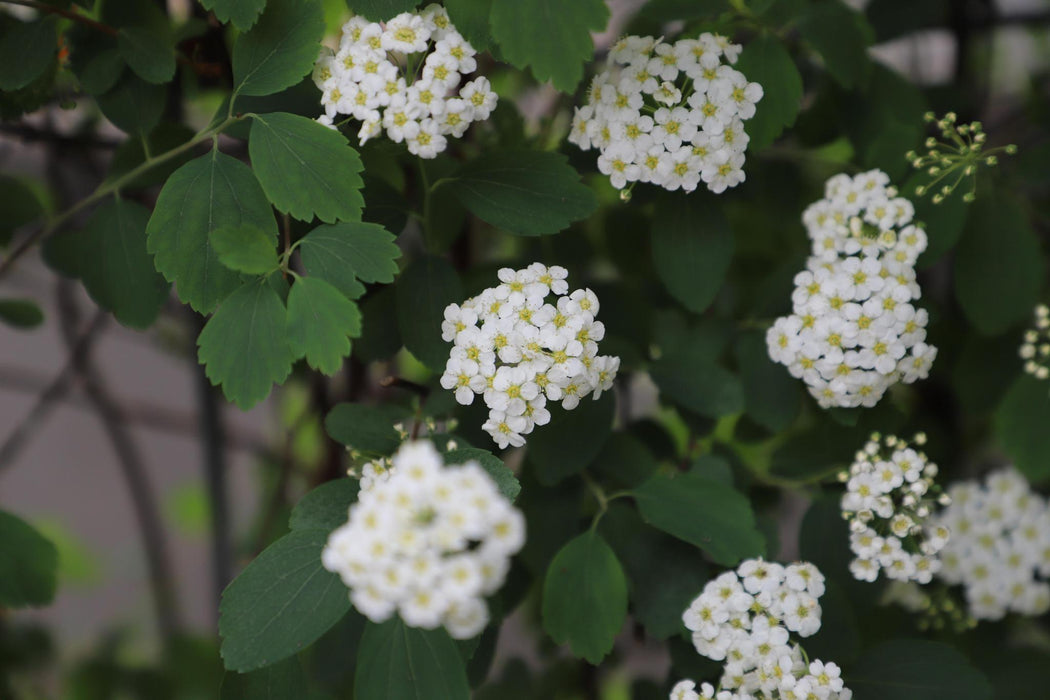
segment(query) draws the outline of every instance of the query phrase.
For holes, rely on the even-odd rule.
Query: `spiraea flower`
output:
[[[952,536],[939,555],[942,566],[937,576],[948,584],[962,586],[970,615],[977,620],[997,620],[1012,612],[1034,617],[1050,611],[1050,585],[1044,579],[1050,577],[1050,508],[1046,499],[1032,491],[1026,479],[1011,466],[991,473],[982,481],[957,482],[947,490],[952,502],[932,520],[933,526],[951,530]]]
[[[825,591],[824,577],[813,564],[802,562],[786,566],[758,559],[743,561],[736,570],[724,573],[709,582],[683,615],[683,623],[692,632],[693,644],[702,656],[725,663],[718,691],[705,682],[698,691],[693,681],[681,681],[672,689],[671,700],[696,700],[700,698],[722,700],[800,700],[812,697],[847,700],[853,695],[843,684],[838,665],[817,660],[809,661],[791,634],[806,638],[816,633],[821,626],[821,608],[818,601]]]
[[[482,426],[501,448],[524,445],[526,435],[550,420],[548,402],[560,402],[563,409],[572,410],[588,395],[595,399],[611,388],[619,367],[618,357],[598,355],[598,343],[604,336],[604,325],[596,319],[600,302],[590,289],[579,289],[569,293],[566,269],[535,263],[521,270],[503,269],[498,272],[501,283],[462,303],[446,307],[442,339],[453,344],[440,385],[455,392],[457,402],[469,406],[479,394],[490,410],[488,421]]]
[[[951,530],[932,518],[936,504],[948,501],[935,482],[937,467],[925,454],[899,437],[874,435],[857,454],[849,470],[838,475],[847,485],[841,500],[842,514],[850,523],[850,547],[856,557],[849,568],[856,579],[873,582],[881,572],[892,580],[929,583],[942,566],[937,555],[949,541]],[[925,443],[925,436],[920,433],[913,440],[918,447]]]
[[[694,191],[702,181],[712,192],[719,193],[744,181],[744,155],[749,139],[744,130],[744,121],[752,117],[764,90],[733,67],[741,48],[718,35],[703,33],[699,38],[667,43],[651,37],[625,36],[611,49],[607,66],[591,81],[587,105],[576,110],[569,140],[584,150],[599,149],[598,167],[626,197],[636,182],[647,182],[671,190]]]
[[[915,305],[921,295],[913,265],[928,243],[924,230],[912,223],[914,209],[908,200],[897,196],[884,172],[875,170],[853,177],[838,174],[826,182],[826,197],[807,208],[802,218],[813,246],[805,271],[796,275],[792,315],[778,319],[766,334],[770,359],[786,366],[793,376],[803,379],[809,391],[822,407],[875,406],[893,383],[909,383],[926,378],[938,350],[925,342],[928,313]]]
[[[1050,307],[1044,304],[1039,304],[1035,310],[1035,318],[1033,327],[1026,331],[1023,342],[1019,350],[1020,357],[1025,361],[1024,368],[1025,372],[1040,380],[1050,378]]]
[[[453,638],[464,639],[478,635],[490,618],[484,597],[495,592],[503,583],[512,556],[524,546],[525,519],[498,490],[494,481],[476,461],[448,467],[431,442],[419,441],[404,444],[393,457],[382,478],[373,478],[349,510],[349,521],[331,534],[322,554],[323,567],[338,574],[350,590],[352,605],[370,620],[379,623],[398,613],[406,625],[429,629],[444,626]]]
[[[312,76],[322,95],[325,113],[318,121],[331,126],[341,114],[361,122],[358,136],[361,144],[383,132],[395,143],[405,142],[409,151],[422,158],[433,158],[446,149],[448,138],[461,138],[471,123],[487,119],[496,105],[497,97],[486,78],[478,77],[461,85],[465,77],[477,69],[476,50],[458,33],[441,6],[433,4],[420,11],[402,13],[382,25],[357,16],[345,23],[338,51],[323,50]]]

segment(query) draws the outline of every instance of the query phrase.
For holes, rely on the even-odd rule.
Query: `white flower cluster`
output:
[[[709,684],[703,684],[698,694],[694,681],[681,681],[671,693],[672,700],[696,700],[700,698],[723,700],[849,700],[853,693],[843,686],[838,665],[815,660],[809,664],[798,644],[792,641],[790,632],[806,638],[817,632],[821,624],[821,609],[818,600],[825,590],[824,577],[811,563],[797,563],[786,566],[753,558],[743,562],[736,570],[724,573],[707,583],[703,591],[683,614],[683,621],[692,634],[694,644],[700,654],[725,664],[718,694]]]
[[[472,122],[487,119],[498,101],[486,78],[478,77],[460,86],[461,79],[476,69],[475,49],[458,33],[441,6],[433,4],[420,11],[402,13],[382,25],[356,16],[344,25],[338,51],[324,49],[314,69],[313,79],[321,92],[325,113],[318,121],[331,126],[339,114],[348,115],[362,123],[358,136],[361,144],[384,131],[393,142],[406,142],[409,151],[422,158],[433,158],[447,148],[447,138],[460,138]]]
[[[950,529],[932,521],[931,515],[939,489],[934,482],[938,467],[923,453],[914,449],[905,441],[891,435],[884,438],[875,433],[858,454],[849,470],[838,477],[848,485],[841,499],[842,516],[850,522],[850,548],[857,557],[850,563],[850,571],[857,580],[875,582],[881,570],[889,579],[927,584],[942,565],[937,556],[949,540]],[[915,436],[915,443],[920,446],[926,441],[922,433]],[[937,498],[942,504],[950,501],[942,494]]]
[[[766,334],[770,359],[786,366],[792,375],[803,379],[809,391],[822,407],[874,406],[894,382],[910,383],[926,378],[938,350],[925,342],[928,313],[914,305],[921,295],[913,265],[928,243],[923,229],[911,223],[914,210],[909,200],[897,196],[885,173],[875,170],[852,177],[840,173],[826,182],[825,198],[808,207],[802,218],[812,242],[812,253],[803,272],[796,275],[792,315],[779,318]]]
[[[764,92],[758,83],[749,83],[743,74],[729,65],[735,63],[742,47],[721,36],[704,32],[698,39],[681,40],[671,44],[652,37],[625,36],[610,50],[608,66],[591,81],[588,104],[576,110],[569,140],[584,150],[599,148],[598,168],[620,190],[635,182],[647,182],[671,190],[694,191],[702,180],[712,192],[719,193],[744,181],[744,155],[749,139],[742,122],[752,117]]]
[[[596,399],[613,385],[619,366],[619,357],[597,355],[598,343],[604,336],[604,325],[596,319],[600,302],[590,289],[579,289],[568,294],[567,269],[535,263],[521,270],[501,269],[498,273],[501,284],[465,301],[462,305],[451,304],[445,309],[441,335],[446,342],[454,342],[441,382],[442,388],[454,390],[457,402],[469,406],[477,395],[482,395],[490,415],[483,427],[501,448],[523,445],[535,426],[550,422],[547,401],[560,401],[563,408],[570,411],[588,394]],[[546,300],[552,292],[557,299]]]
[[[955,483],[948,490],[952,503],[935,517],[938,527],[951,528],[952,538],[939,556],[943,565],[937,577],[951,584],[963,584],[970,614],[976,619],[998,620],[1011,611],[1035,617],[1050,610],[1050,584],[1036,577],[1050,578],[1050,507],[1046,499],[1031,490],[1027,480],[1011,466],[989,474],[982,483],[975,481]]]
[[[1025,360],[1024,371],[1038,379],[1045,379],[1050,378],[1050,307],[1044,304],[1039,304],[1035,310],[1035,320],[1034,327],[1026,331],[1023,342],[1019,351],[1020,357]]]
[[[525,540],[525,519],[498,490],[488,473],[475,461],[448,467],[430,441],[405,443],[394,456],[385,478],[374,479],[349,509],[349,521],[331,534],[322,554],[323,567],[338,574],[350,589],[350,600],[361,613],[374,622],[384,621],[396,612],[408,626],[431,629],[443,625],[454,639],[467,639],[479,634],[489,620],[485,598],[503,584],[511,556],[520,550]]]

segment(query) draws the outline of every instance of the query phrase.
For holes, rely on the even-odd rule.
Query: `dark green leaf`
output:
[[[250,223],[230,224],[212,230],[208,236],[210,244],[222,264],[231,270],[254,275],[261,275],[276,270],[279,264],[272,235]]]
[[[463,302],[462,286],[454,268],[444,259],[431,256],[423,256],[413,261],[403,272],[395,287],[396,292],[398,325],[406,348],[421,362],[434,372],[442,372],[449,356],[449,345],[441,339],[441,328],[445,308],[451,303]]]
[[[590,32],[604,30],[611,13],[603,0],[575,0],[568,4],[560,0],[517,0],[513,2],[494,2],[491,15],[492,33],[506,59],[519,68],[530,67],[537,80],[541,82],[551,81],[558,90],[573,93],[583,76],[583,64],[592,58],[594,48]]]
[[[298,659],[293,656],[282,661],[249,673],[238,673],[228,670],[224,676],[221,689],[220,700],[289,700],[293,698],[302,698],[304,690],[307,686],[307,680]]]
[[[370,453],[391,454],[400,446],[402,440],[400,435],[393,425],[405,418],[406,412],[397,406],[391,405],[370,406],[357,403],[341,403],[334,407],[325,419],[325,427],[329,435],[335,440],[351,448]]]
[[[26,87],[43,74],[53,61],[58,49],[57,26],[56,17],[51,16],[30,22],[10,21],[0,38],[0,90],[11,91]]]
[[[320,52],[320,44],[325,28],[323,4],[307,0],[268,0],[266,8],[252,29],[239,37],[233,49],[232,63],[236,95],[259,96],[272,94],[296,84],[312,70]]]
[[[341,294],[339,290],[320,278],[300,277],[292,286],[287,302],[287,328],[290,345],[296,355],[305,358],[309,366],[329,376],[333,375],[341,368],[343,359],[350,354],[351,345],[349,338],[357,337],[361,331],[361,315],[357,305]]]
[[[619,487],[633,488],[647,479],[656,471],[658,465],[657,461],[642,441],[630,433],[619,431],[611,434],[599,453],[591,463],[590,468],[594,473],[607,479]]]
[[[612,392],[606,392],[596,401],[586,396],[575,409],[568,411],[552,406],[552,418],[549,424],[537,427],[527,438],[527,458],[540,484],[550,485],[579,473],[589,465],[601,451],[611,432],[615,409],[615,398]]]
[[[717,418],[744,410],[744,395],[742,386],[737,377],[712,361],[695,360],[683,354],[676,353],[663,357],[652,363],[649,374],[660,389],[661,393],[687,409],[709,418]]]
[[[847,88],[864,84],[872,67],[866,51],[874,39],[874,33],[864,16],[838,0],[829,0],[810,4],[798,19],[798,29],[801,35],[822,58],[826,69],[836,81]]]
[[[45,206],[35,187],[31,185],[29,181],[7,175],[0,174],[0,246],[6,245],[15,231],[19,228],[41,217],[45,212]]]
[[[333,626],[350,608],[348,591],[337,575],[324,569],[321,563],[321,553],[329,534],[325,529],[301,529],[292,531],[264,550],[224,591],[220,608],[219,632],[222,638],[221,652],[226,669],[247,672],[270,665],[299,652]]]
[[[116,39],[84,25],[74,25],[64,34],[70,51],[69,65],[71,70],[78,80],[82,89],[89,95],[98,95],[109,91],[117,82],[124,70],[125,63],[118,48]]]
[[[135,135],[145,135],[154,128],[160,120],[164,110],[167,92],[163,86],[147,83],[134,74],[128,72],[112,89],[96,98],[98,106],[107,119],[124,132]]]
[[[146,139],[147,151],[142,139],[127,139],[117,147],[110,162],[106,182],[112,182],[126,175],[146,162],[148,154],[157,154],[164,153],[184,144],[193,138],[195,132],[183,124],[162,122],[151,131]],[[119,191],[125,192],[164,184],[171,174],[194,157],[192,150],[187,150],[142,172],[129,181],[124,180]]]
[[[52,601],[55,595],[57,563],[58,555],[54,545],[23,520],[5,511],[0,511],[0,565],[0,607],[17,608],[46,605]]]
[[[466,447],[454,449],[444,454],[445,464],[460,464],[473,460],[478,462],[493,479],[502,494],[509,500],[513,502],[521,491],[521,487],[513,472],[506,466],[504,462],[489,451],[477,448]]]
[[[930,177],[924,173],[911,176],[902,189],[902,195],[912,200],[915,207],[915,219],[923,223],[928,239],[927,249],[920,255],[917,265],[920,268],[928,268],[939,260],[956,245],[965,227],[970,207],[962,198],[962,192],[957,191],[937,204],[933,204],[930,196],[918,197],[914,194],[916,187],[929,181]]]
[[[357,153],[342,134],[305,117],[287,113],[277,112],[254,116],[249,139],[249,152],[254,170],[265,193],[277,209],[305,221],[317,218],[329,223],[339,220],[359,220],[364,201],[360,191],[363,185],[360,173],[362,165]]]
[[[581,183],[578,174],[561,154],[533,151],[513,151],[485,155],[467,162],[445,184],[465,207],[477,216],[495,227],[520,235],[531,236],[557,233],[573,222],[588,217],[597,208],[597,201],[591,190]],[[502,3],[508,7],[514,3]]]
[[[346,0],[347,7],[356,14],[362,15],[370,20],[380,22],[389,20],[402,12],[411,12],[420,4],[421,0]]]
[[[714,198],[702,193],[661,197],[657,202],[651,230],[653,262],[661,281],[671,294],[689,310],[701,313],[712,303],[725,278],[733,254],[734,244],[733,236],[728,224]]]
[[[476,50],[481,51],[489,49],[493,45],[492,31],[490,27],[490,18],[495,0],[445,0],[445,7],[454,26],[470,43]]]
[[[931,641],[902,639],[885,642],[865,652],[858,662],[844,678],[846,686],[852,689],[856,700],[992,700],[992,689],[987,679],[977,669],[973,668],[960,652],[948,645]]]
[[[253,280],[245,284],[224,300],[202,331],[197,341],[199,359],[212,383],[221,386],[226,397],[245,410],[267,397],[274,383],[281,384],[291,372],[294,355],[290,348],[286,328],[286,312],[284,303],[273,288],[263,280]]]
[[[1015,381],[996,412],[994,420],[995,433],[1003,449],[1012,459],[1015,466],[1032,482],[1041,482],[1050,478],[1050,429],[1050,383],[1035,378],[1027,374],[1022,374]]]
[[[299,530],[315,528],[329,532],[346,523],[350,506],[356,501],[360,486],[358,480],[350,478],[340,478],[321,485],[304,495],[293,509],[289,521],[290,530]]]
[[[742,333],[737,339],[736,354],[743,384],[746,412],[757,423],[774,432],[782,431],[792,424],[799,413],[801,391],[799,382],[769,359],[764,333],[756,330]]]
[[[353,347],[354,356],[366,363],[389,358],[400,350],[402,343],[398,326],[395,289],[391,285],[377,290],[360,303],[362,315],[362,334]]]
[[[754,514],[747,498],[727,484],[690,472],[671,475],[655,475],[632,492],[644,519],[654,526],[702,549],[716,562],[730,567],[745,558],[764,555],[764,538],[755,525]]]
[[[402,255],[391,234],[378,225],[358,222],[343,222],[332,225],[320,225],[301,240],[300,251],[304,268],[309,275],[323,279],[337,288],[349,298],[356,298],[365,292],[361,281],[391,283],[398,270],[397,259]]]
[[[215,150],[180,167],[168,180],[161,192],[147,229],[149,252],[155,256],[156,269],[175,285],[179,298],[201,313],[209,313],[224,298],[240,285],[240,276],[222,265],[207,238],[212,230],[229,225],[254,225],[270,235],[276,247],[277,226],[270,206],[250,169],[238,160]]]
[[[137,26],[121,28],[118,35],[118,47],[122,56],[132,70],[145,81],[156,84],[166,83],[174,77],[176,65],[173,39],[167,26],[162,24],[158,27]]]
[[[203,6],[214,13],[217,19],[224,23],[232,23],[239,31],[244,32],[251,28],[255,23],[266,4],[266,0],[200,0]]]
[[[627,585],[623,570],[612,549],[594,530],[578,536],[566,544],[551,561],[543,586],[542,619],[544,629],[557,643],[568,643],[573,654],[597,666],[612,649],[616,636],[623,624],[627,611]]]
[[[400,700],[468,700],[470,693],[464,663],[455,644],[444,629],[428,630],[409,627],[395,616],[382,624],[367,622],[358,649],[354,687],[354,697],[358,700],[386,700],[396,698]]]
[[[10,326],[21,329],[30,329],[39,326],[45,318],[42,311],[35,301],[27,299],[0,299],[0,320]]]
[[[745,123],[745,129],[751,138],[750,147],[753,151],[771,145],[785,128],[794,124],[799,111],[803,92],[802,79],[792,58],[779,39],[772,35],[764,35],[746,44],[736,66],[750,81],[763,85],[764,96],[757,106],[755,116]]]

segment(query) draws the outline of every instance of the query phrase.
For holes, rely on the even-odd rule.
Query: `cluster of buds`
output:
[[[1025,361],[1024,368],[1025,372],[1040,380],[1050,378],[1050,307],[1044,304],[1039,304],[1035,310],[1035,318],[1034,327],[1026,331],[1023,342],[1019,350],[1020,357]]]

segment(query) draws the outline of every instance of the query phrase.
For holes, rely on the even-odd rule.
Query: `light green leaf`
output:
[[[103,115],[124,132],[135,135],[144,135],[149,133],[159,122],[164,110],[167,92],[163,86],[147,83],[134,74],[129,72],[109,91],[96,97],[96,102]]]
[[[691,472],[669,475],[657,474],[633,491],[634,497],[646,522],[707,552],[714,561],[725,566],[733,566],[742,559],[765,554],[765,542],[755,523],[755,518],[748,499],[729,485]]]
[[[702,193],[686,195],[676,193],[657,199],[651,234],[653,262],[661,281],[671,294],[689,310],[701,314],[712,303],[725,278],[733,254],[734,240],[729,225],[713,197]]]
[[[240,285],[240,276],[221,264],[216,253],[208,242],[211,230],[229,225],[254,225],[271,236],[276,247],[277,226],[270,206],[250,169],[238,160],[214,150],[180,167],[165,183],[147,227],[148,249],[155,257],[156,268],[170,281],[175,283],[179,298],[199,312],[208,314],[224,298]]]
[[[349,447],[365,452],[387,455],[393,453],[400,445],[402,440],[400,435],[393,425],[405,418],[407,411],[392,404],[373,406],[357,403],[342,403],[335,406],[325,418],[325,427],[329,435],[335,440]]]
[[[1050,423],[1050,383],[1039,380],[1027,374],[1022,374],[1014,382],[996,412],[994,418],[995,433],[1003,449],[1012,459],[1014,464],[1030,481],[1037,483],[1050,479],[1050,430],[1046,430]]]
[[[219,632],[222,639],[221,653],[226,668],[233,671],[248,672],[273,664],[299,652],[333,626],[350,609],[349,592],[337,575],[324,569],[321,562],[321,553],[329,534],[327,530],[312,528],[292,531],[264,550],[223,592],[220,608]]]
[[[291,530],[320,529],[329,532],[346,523],[350,506],[357,500],[360,486],[358,479],[340,478],[322,484],[303,496],[293,509],[289,521],[289,526]]]
[[[933,641],[901,639],[885,642],[865,652],[848,674],[844,674],[845,685],[853,691],[855,700],[992,700],[992,689],[986,677],[969,663],[965,656],[951,646]]]
[[[174,77],[176,65],[174,43],[167,25],[157,27],[135,26],[120,28],[118,36],[118,47],[122,56],[132,70],[145,81],[156,84],[166,83]]]
[[[44,314],[35,301],[27,299],[0,299],[0,320],[10,326],[21,329],[31,329],[40,325],[44,319]]]
[[[601,451],[611,433],[615,410],[615,398],[612,392],[605,392],[597,401],[589,396],[582,399],[577,407],[569,412],[551,404],[552,417],[549,424],[539,427],[527,437],[527,457],[537,479],[542,485],[551,485],[579,473],[589,465]]]
[[[543,588],[542,621],[544,629],[557,643],[568,643],[573,654],[597,666],[612,649],[616,636],[623,624],[627,611],[627,585],[623,570],[612,549],[593,529],[566,543],[549,564]]]
[[[772,35],[761,36],[746,44],[735,67],[743,73],[749,81],[756,82],[763,86],[764,94],[756,109],[756,113],[753,118],[745,122],[745,129],[751,139],[749,147],[753,150],[763,148],[773,143],[785,128],[794,124],[800,108],[803,91],[802,79],[792,58],[779,39]]]
[[[402,253],[394,242],[394,236],[376,224],[357,222],[342,222],[336,224],[319,226],[304,237],[300,244],[300,253],[304,268],[309,275],[323,279],[337,288],[349,298],[354,299],[364,293],[364,288],[360,281],[390,283],[398,270],[397,260]]]
[[[799,413],[801,392],[800,383],[780,366],[776,365],[770,360],[763,331],[747,331],[738,337],[736,345],[736,355],[743,385],[746,412],[755,422],[773,432],[780,432],[792,424]]]
[[[454,26],[470,43],[477,51],[484,51],[490,48],[493,43],[492,32],[490,26],[490,18],[495,0],[445,0],[444,5]]]
[[[255,275],[261,275],[277,270],[279,263],[272,236],[250,222],[234,225],[225,225],[210,232],[208,236],[210,244],[215,251],[220,262],[230,270]]]
[[[343,359],[350,354],[351,344],[349,339],[359,336],[361,332],[361,314],[356,304],[341,294],[339,290],[320,278],[300,277],[292,286],[287,302],[287,328],[290,345],[296,356],[305,358],[309,366],[331,377],[341,368]]]
[[[225,23],[232,23],[239,31],[244,32],[250,29],[255,23],[266,5],[266,0],[201,0],[201,4],[207,9],[213,12],[219,21]]]
[[[413,11],[420,4],[421,0],[346,0],[347,5],[351,11],[370,20],[380,22],[389,20],[401,13]]]
[[[866,51],[874,39],[874,32],[863,15],[837,0],[809,4],[798,19],[798,32],[823,59],[825,68],[838,83],[847,88],[865,84],[872,66]]]
[[[604,30],[611,13],[603,0],[575,0],[569,4],[561,0],[517,0],[494,2],[491,15],[492,33],[506,59],[519,68],[530,67],[537,80],[541,82],[551,81],[557,89],[570,93],[574,91],[583,76],[583,65],[593,57],[594,47],[590,32]]]
[[[297,657],[291,657],[282,661],[248,673],[238,673],[228,670],[224,675],[221,688],[220,700],[289,700],[303,697],[304,690],[307,686],[307,680]]]
[[[533,236],[557,233],[576,221],[586,218],[597,209],[597,200],[592,191],[580,182],[579,175],[568,163],[566,157],[558,153],[531,151],[509,151],[484,155],[469,161],[446,181],[446,185],[465,207],[477,216],[495,227],[523,236]],[[514,3],[500,3],[508,7]]]
[[[514,474],[503,461],[487,450],[476,448],[465,447],[452,450],[444,454],[445,463],[450,465],[461,464],[473,460],[478,462],[492,478],[501,493],[513,503],[522,489]]]
[[[443,259],[431,256],[423,256],[415,260],[406,268],[395,286],[398,322],[405,347],[421,362],[434,372],[442,372],[449,356],[449,345],[441,339],[441,327],[445,309],[451,302],[460,303],[464,299],[461,283],[454,268]]]
[[[1028,318],[1036,302],[1045,271],[1039,244],[1023,210],[1015,199],[1003,192],[979,198],[971,207],[965,231],[957,246],[954,270],[955,294],[966,316],[979,332],[988,335],[997,335]]]
[[[224,301],[202,330],[197,341],[199,359],[212,383],[221,386],[225,397],[245,410],[267,397],[273,385],[282,383],[290,374],[295,357],[289,345],[286,327],[286,309],[276,291],[263,279],[247,282]]]
[[[43,74],[53,61],[58,49],[57,28],[57,18],[52,16],[29,22],[11,21],[0,38],[0,90],[11,91],[26,87]]]
[[[358,700],[436,700],[468,700],[470,692],[464,663],[456,645],[444,629],[427,630],[406,626],[396,615],[382,624],[367,622],[358,648],[354,686],[354,698]]]
[[[57,551],[53,544],[22,519],[4,511],[0,511],[0,563],[0,608],[20,608],[28,606],[42,606],[51,602],[55,596],[57,563]]]
[[[277,209],[309,222],[314,216],[329,223],[339,220],[359,220],[364,201],[360,191],[364,183],[360,174],[363,167],[357,153],[342,134],[305,117],[287,113],[276,112],[254,116],[249,139],[249,152],[254,170],[265,193]]]
[[[308,0],[268,0],[266,8],[252,29],[239,37],[233,49],[232,60],[235,87],[234,95],[259,96],[272,94],[294,85],[311,72],[320,52],[320,44],[325,28],[323,4]]]

